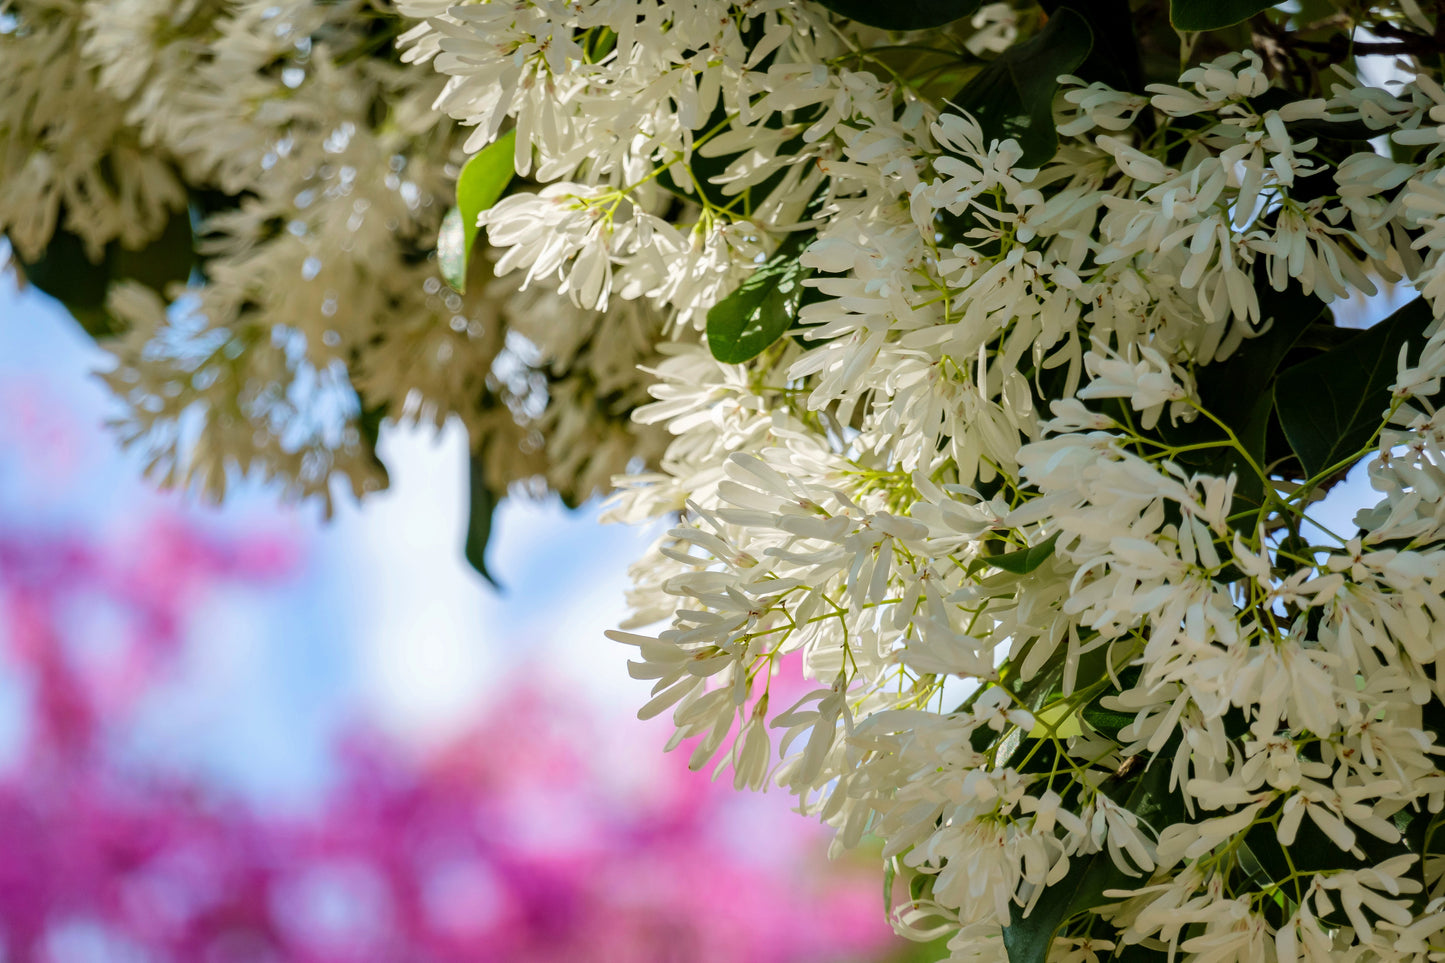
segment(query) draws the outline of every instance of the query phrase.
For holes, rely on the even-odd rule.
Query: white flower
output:
[[[1083,360],[1092,380],[1076,393],[1079,398],[1127,397],[1134,409],[1143,414],[1142,426],[1151,429],[1157,422],[1167,403],[1184,401],[1190,394],[1186,376],[1172,367],[1160,351],[1146,345],[1138,348],[1139,359],[1135,362],[1114,353],[1087,352]]]

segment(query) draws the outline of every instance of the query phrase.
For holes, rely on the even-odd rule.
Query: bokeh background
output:
[[[509,501],[496,524],[490,562],[505,590],[493,591],[463,563],[464,435],[391,431],[382,438],[394,488],[323,523],[314,507],[281,507],[274,492],[239,486],[222,509],[154,491],[102,427],[109,403],[93,372],[104,357],[55,303],[0,281],[0,963],[383,963],[564,961],[572,963],[840,963],[923,958],[886,926],[877,850],[829,862],[827,830],[790,811],[785,793],[748,794],[686,768],[687,751],[664,754],[667,720],[636,721],[646,688],[626,676],[625,652],[601,636],[621,618],[627,565],[649,533],[597,523],[595,506],[569,513],[557,502]]]

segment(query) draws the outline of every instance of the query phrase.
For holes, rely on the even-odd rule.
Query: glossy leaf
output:
[[[438,237],[438,259],[444,279],[457,291],[464,292],[470,255],[479,229],[476,219],[501,198],[514,176],[515,129],[506,133],[467,161],[458,177],[456,194],[458,203],[444,218]]]
[[[1011,573],[1021,575],[1027,574],[1035,570],[1054,554],[1058,534],[1057,533],[1042,542],[1026,548],[986,558],[988,564]]]
[[[1080,711],[1083,720],[1094,730],[1112,739],[1117,739],[1119,732],[1135,721],[1135,714],[1106,708],[1101,705],[1102,695],[1084,706]],[[1112,690],[1104,694],[1108,696],[1118,696],[1117,692]]]
[[[813,272],[800,264],[799,257],[813,237],[813,232],[798,232],[788,236],[769,259],[760,266],[737,289],[708,311],[706,329],[709,347],[714,357],[724,363],[743,363],[759,355],[782,336],[794,324],[805,290],[802,283]]]
[[[915,30],[936,27],[973,14],[981,4],[981,0],[895,0],[885,3],[879,3],[872,0],[814,0],[819,4],[844,17],[867,25],[889,30]]]
[[[1170,17],[1172,24],[1180,31],[1203,31],[1221,29],[1244,21],[1275,5],[1274,0],[1171,0]]]
[[[1014,138],[1023,150],[1020,167],[1040,166],[1056,153],[1058,141],[1052,109],[1060,75],[1072,73],[1086,60],[1093,46],[1093,35],[1087,19],[1069,7],[1060,7],[1039,32],[1025,42],[1009,48],[983,68],[954,98],[954,103],[974,116],[982,127],[986,142]]]
[[[1423,298],[1417,298],[1383,321],[1310,360],[1286,369],[1278,378],[1274,394],[1276,409],[1285,435],[1307,475],[1314,476],[1343,462],[1366,447],[1379,429],[1391,401],[1390,385],[1395,381],[1401,348],[1417,340],[1431,320],[1430,308]]]

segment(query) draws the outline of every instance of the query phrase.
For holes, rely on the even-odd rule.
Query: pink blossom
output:
[[[28,702],[14,763],[0,775],[0,927],[5,959],[19,963],[71,958],[66,940],[97,939],[104,948],[160,963],[394,963],[398,961],[572,963],[794,963],[874,959],[893,947],[870,866],[826,864],[822,830],[785,810],[781,795],[760,800],[685,770],[685,756],[657,757],[660,769],[645,791],[625,793],[607,780],[607,759],[589,758],[581,735],[597,724],[576,702],[546,688],[543,667],[520,673],[507,701],[489,706],[466,737],[420,757],[360,728],[338,748],[342,776],[311,817],[284,817],[247,807],[214,787],[122,763],[109,741],[151,690],[175,674],[188,619],[219,584],[278,584],[300,567],[300,548],[284,538],[207,536],[182,519],[166,516],[112,542],[0,526],[0,641]],[[103,645],[75,627],[87,607],[105,609]]]

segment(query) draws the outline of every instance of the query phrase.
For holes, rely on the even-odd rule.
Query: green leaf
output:
[[[1340,141],[1358,142],[1367,141],[1379,135],[1379,131],[1372,129],[1368,124],[1358,120],[1338,121],[1329,119],[1305,118],[1288,121],[1285,125],[1290,133],[1300,132],[1305,135]],[[1284,107],[1307,99],[1305,95],[1277,87],[1271,87],[1262,94],[1249,99],[1250,106],[1260,114],[1270,110],[1278,110]]]
[[[385,464],[379,454],[378,448],[381,426],[388,413],[389,405],[384,402],[378,405],[368,405],[358,392],[357,401],[359,410],[356,419],[356,426],[363,446],[368,458],[381,477],[383,486],[389,486],[389,473]]]
[[[1167,948],[1155,948],[1141,944],[1129,944],[1117,947],[1109,959],[1110,963],[1171,963],[1171,954]]]
[[[1011,573],[1021,575],[1027,574],[1035,570],[1054,554],[1056,542],[1059,536],[1055,533],[1046,540],[1034,546],[986,558],[987,564]]]
[[[1105,708],[1100,703],[1102,696],[1090,702],[1080,710],[1080,714],[1092,729],[1112,739],[1117,739],[1120,731],[1135,721],[1135,714]],[[1118,696],[1117,691],[1104,692],[1104,696]]]
[[[1093,45],[1086,59],[1073,73],[1088,82],[1102,82],[1115,89],[1142,93],[1144,86],[1136,26],[1138,20],[1131,10],[1128,0],[1075,0],[1074,11],[1085,18],[1091,30]],[[1040,4],[1051,17],[1070,4],[1057,0],[1040,0]]]
[[[805,291],[802,282],[814,272],[800,265],[799,258],[815,232],[797,232],[788,236],[769,259],[760,266],[734,291],[711,308],[707,315],[706,331],[710,350],[715,358],[724,363],[743,363],[759,355],[783,335],[794,324]]]
[[[1023,150],[1020,166],[1033,168],[1049,160],[1057,150],[1058,137],[1051,111],[1060,75],[1072,73],[1086,60],[1093,46],[1092,31],[1086,19],[1070,7],[1061,7],[1035,36],[1004,51],[979,72],[954,98],[955,104],[975,117],[982,127],[986,141],[1014,138]]]
[[[1242,22],[1275,5],[1276,0],[1170,0],[1170,19],[1175,28],[1182,31],[1203,31],[1220,29]]]
[[[79,236],[63,228],[57,228],[41,256],[32,263],[13,255],[27,281],[36,288],[72,309],[79,308],[97,311],[103,309],[110,280],[109,257],[104,255],[98,263],[87,256],[84,243]]]
[[[456,194],[458,203],[445,217],[440,228],[437,245],[438,259],[443,277],[457,292],[464,292],[468,263],[478,229],[477,218],[500,199],[515,175],[514,156],[516,133],[512,129],[468,160],[458,176]]]
[[[1065,648],[1060,647],[1031,678],[1024,680],[1014,666],[1010,665],[1003,671],[1002,682],[1015,696],[1017,702],[1035,714],[1060,693],[1065,670]],[[1021,729],[1013,728],[1000,742],[995,758],[996,764],[1000,766],[1006,765],[1013,754],[1021,745],[1025,735]],[[983,752],[997,735],[995,731],[985,726],[975,729],[970,736],[970,743],[976,751]],[[989,686],[980,686],[956,711],[965,711]]]
[[[472,567],[494,587],[499,587],[494,577],[488,570],[485,557],[496,510],[500,501],[499,495],[489,484],[486,475],[483,452],[473,452],[469,462],[469,515],[464,547],[465,558]]]
[[[1391,403],[1390,385],[1395,381],[1401,348],[1418,338],[1432,319],[1429,305],[1419,297],[1383,321],[1314,358],[1286,369],[1279,375],[1274,392],[1275,406],[1285,435],[1308,476],[1313,477],[1361,452],[1376,434]]]
[[[1065,878],[1046,889],[1027,917],[1018,903],[1011,903],[1010,923],[1003,928],[1003,939],[1010,963],[1046,963],[1056,932],[1069,918],[1114,901],[1104,895],[1105,891],[1139,885],[1144,877],[1130,875],[1115,865],[1106,850],[1086,857],[1074,857]],[[1182,799],[1168,788],[1170,766],[1166,764],[1172,753],[1161,752],[1155,758],[1154,764],[1142,772],[1127,776],[1114,775],[1105,780],[1100,789],[1131,812],[1157,832],[1183,818]]]
[[[1269,325],[1261,334],[1246,338],[1226,360],[1199,367],[1195,374],[1201,404],[1217,417],[1237,429],[1244,423],[1260,395],[1267,395],[1283,361],[1309,329],[1333,325],[1327,306],[1315,296],[1304,294],[1297,284],[1290,283],[1284,292],[1275,292],[1260,270],[1254,284],[1262,321]]]
[[[889,30],[914,30],[936,27],[975,13],[981,4],[981,0],[893,0],[887,3],[878,3],[873,0],[814,0],[823,6],[844,17],[867,25]]]
[[[915,902],[933,899],[933,888],[937,879],[936,874],[920,872],[913,872],[908,881],[909,899]]]
[[[1386,842],[1363,830],[1356,830],[1355,842],[1362,856],[1343,850],[1309,818],[1302,820],[1292,844],[1286,848],[1279,842],[1276,829],[1268,822],[1257,822],[1244,836],[1243,847],[1257,864],[1257,872],[1280,885],[1286,897],[1298,903],[1308,898],[1309,874],[1327,874],[1342,870],[1356,871],[1377,865],[1400,855],[1413,854],[1423,857],[1430,852],[1433,819],[1429,814],[1406,808],[1396,812],[1390,819],[1402,837],[1396,842]],[[1425,904],[1423,866],[1417,859],[1407,873],[1423,885],[1420,891],[1398,897],[1409,903],[1413,914],[1421,913]],[[1339,909],[1320,914],[1325,923],[1341,926],[1351,925],[1349,918]],[[1266,818],[1276,816],[1285,802],[1281,799],[1271,804],[1261,815]],[[1378,919],[1371,909],[1364,907],[1367,918]]]

